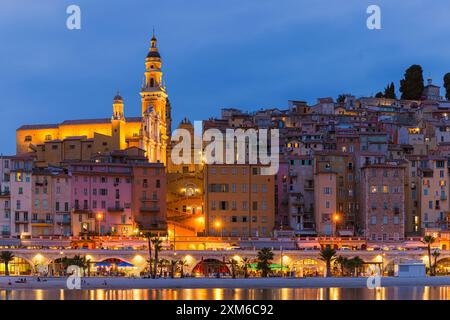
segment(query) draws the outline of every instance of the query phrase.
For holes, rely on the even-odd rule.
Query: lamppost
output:
[[[340,218],[338,214],[334,214],[333,218],[334,226],[334,237],[338,236],[337,235],[337,224]]]
[[[222,239],[223,237],[223,230],[222,225],[220,221],[216,221],[215,224],[216,229],[218,230],[220,227],[221,237]]]
[[[102,218],[103,220],[103,215],[100,211],[100,213],[98,213],[96,217],[98,219],[96,219],[98,222],[98,236],[100,236],[100,225]]]
[[[283,271],[283,247],[281,244],[280,248],[281,254],[280,260],[281,272],[281,277],[283,277],[284,276]]]

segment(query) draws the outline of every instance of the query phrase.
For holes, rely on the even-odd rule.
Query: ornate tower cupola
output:
[[[150,41],[150,48],[145,60],[145,68],[144,77],[140,94],[141,96],[141,110],[143,121],[143,126],[141,129],[141,140],[140,142],[141,148],[145,150],[149,161],[166,163],[167,144],[170,125],[170,106],[168,102],[168,97],[163,79],[162,66],[162,60],[157,45],[157,40],[154,34]]]
[[[124,108],[123,99],[119,93],[118,91],[117,93],[113,100],[113,112],[112,119],[117,120],[125,120],[124,113]]]

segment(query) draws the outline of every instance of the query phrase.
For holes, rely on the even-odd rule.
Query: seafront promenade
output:
[[[321,277],[309,278],[257,278],[239,279],[223,278],[219,279],[213,278],[154,279],[97,277],[84,277],[80,290],[97,289],[195,289],[200,288],[259,289],[282,288],[367,288],[367,278],[361,277],[356,278],[340,277],[325,278]],[[0,277],[0,289],[67,289],[67,277],[55,278],[42,278],[37,282],[37,277],[26,277],[27,283],[15,283],[18,277]],[[432,286],[450,286],[450,276],[445,276],[441,277],[430,277],[408,278],[384,277],[381,280],[381,287],[388,287],[409,286],[413,287]]]

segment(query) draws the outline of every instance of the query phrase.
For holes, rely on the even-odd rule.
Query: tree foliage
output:
[[[402,93],[401,98],[408,100],[419,100],[421,97],[424,89],[423,68],[419,65],[413,65],[405,71],[404,78],[400,82],[400,92]]]

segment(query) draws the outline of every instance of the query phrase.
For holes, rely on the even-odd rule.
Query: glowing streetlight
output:
[[[221,238],[223,238],[223,230],[222,225],[220,221],[216,221],[215,224],[215,226],[217,230],[220,229],[221,231]]]
[[[99,212],[98,214],[97,212],[96,219],[98,222],[98,234],[100,237],[100,223],[103,219],[103,213]]]
[[[340,217],[337,213],[333,215],[334,227],[334,235],[336,238],[337,234],[337,223],[339,222],[340,218]]]

